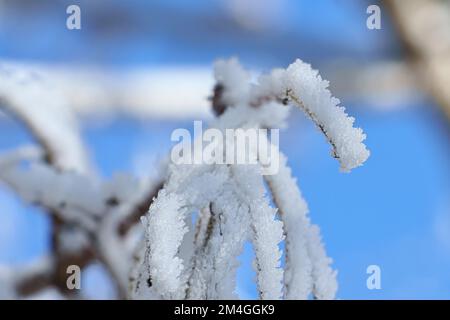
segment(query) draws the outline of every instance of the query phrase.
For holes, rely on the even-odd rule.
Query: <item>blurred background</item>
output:
[[[166,156],[171,146],[170,135],[173,129],[181,127],[192,129],[194,120],[213,118],[208,101],[213,85],[212,64],[216,58],[238,57],[244,66],[258,72],[286,66],[298,58],[310,63],[329,81],[331,90],[366,133],[371,156],[366,163],[349,174],[339,173],[337,162],[329,156],[329,147],[323,137],[300,112],[294,110],[287,130],[281,131],[280,142],[309,205],[312,221],[320,226],[329,256],[333,258],[339,281],[338,299],[450,299],[450,125],[450,11],[448,1],[393,0],[388,1],[324,0],[317,1],[269,0],[152,1],[128,0],[65,1],[61,0],[0,0],[0,61],[19,63],[48,70],[62,92],[69,97],[70,105],[78,120],[82,136],[94,166],[102,177],[109,178],[116,172],[129,172],[139,177],[150,175],[158,168],[158,161]],[[37,208],[24,202],[0,182],[0,266],[6,268],[21,266],[47,254],[51,248],[51,220]],[[113,288],[105,270],[99,264],[91,264],[83,273],[82,291],[89,298],[114,298]],[[3,113],[0,117],[0,152],[31,142],[33,138],[20,122]],[[249,245],[242,256],[238,277],[238,292],[241,298],[257,298],[251,265],[252,253]],[[371,30],[366,27],[367,7],[373,3],[381,7],[381,30]],[[76,4],[81,8],[81,30],[66,29],[67,5]],[[374,264],[381,267],[381,290],[367,290],[367,266]],[[54,293],[40,293],[39,298],[55,298]]]

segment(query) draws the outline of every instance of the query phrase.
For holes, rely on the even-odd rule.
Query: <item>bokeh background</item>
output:
[[[213,85],[212,64],[215,59],[237,56],[245,66],[258,72],[286,66],[297,58],[309,62],[331,83],[330,88],[366,132],[371,156],[364,166],[348,174],[339,173],[337,162],[329,156],[329,148],[324,138],[300,112],[294,111],[288,128],[281,133],[281,148],[287,156],[310,208],[312,221],[321,227],[328,254],[333,258],[339,281],[338,299],[450,299],[450,136],[448,105],[438,89],[428,87],[428,72],[416,66],[428,58],[415,49],[389,2],[338,0],[302,1],[287,0],[159,1],[129,0],[64,1],[56,0],[0,0],[0,59],[86,71],[96,70],[97,74],[112,73],[118,76],[116,85],[128,85],[119,75],[134,71],[145,70],[158,75],[147,80],[148,88],[165,86],[165,90],[157,90],[153,99],[132,110],[104,104],[100,113],[94,105],[79,112],[83,138],[99,173],[106,178],[117,172],[132,172],[136,177],[156,170],[158,159],[164,158],[171,146],[170,135],[173,129],[180,127],[192,129],[194,119],[211,119],[207,98]],[[7,187],[0,184],[0,266],[20,266],[49,252],[51,228],[49,220],[39,209],[23,202]],[[106,272],[94,263],[83,272],[83,292],[90,298],[113,298],[114,294]],[[0,118],[0,152],[33,141],[26,128],[3,114]],[[249,245],[241,257],[242,264],[238,277],[238,292],[241,297],[251,299],[257,297],[251,265],[252,253]],[[82,30],[66,29],[66,8],[70,3],[81,6]],[[381,6],[381,30],[368,30],[366,9],[371,3]],[[382,289],[368,291],[366,268],[373,264],[380,266]],[[445,41],[434,36],[449,34],[450,30],[425,30],[433,42]],[[183,93],[190,94],[189,106],[183,109]],[[448,75],[448,65],[438,68]],[[448,2],[438,1],[447,11]],[[435,20],[431,9],[428,20]]]

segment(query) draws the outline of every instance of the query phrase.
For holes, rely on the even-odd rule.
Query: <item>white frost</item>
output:
[[[348,172],[352,169],[361,165],[366,161],[370,154],[363,142],[366,136],[360,128],[353,128],[354,118],[347,115],[345,108],[339,106],[340,100],[334,97],[328,89],[329,82],[322,79],[317,70],[313,70],[310,65],[305,63],[298,59],[285,70],[279,69],[275,70],[269,75],[262,75],[259,80],[260,85],[253,90],[254,99],[269,95],[293,104],[300,108],[309,116],[325,135],[327,139],[332,146],[332,154],[339,160],[342,171]]]
[[[267,199],[261,164],[229,165],[212,164],[182,165],[171,164],[166,183],[143,221],[146,227],[147,242],[140,272],[140,276],[151,280],[152,288],[138,292],[140,297],[156,298],[209,299],[235,299],[237,259],[246,240],[252,241],[255,252],[256,281],[260,299],[307,299],[312,296],[318,299],[335,299],[337,287],[336,273],[331,267],[332,260],[327,257],[318,227],[311,224],[308,214],[308,207],[287,164],[285,156],[279,153],[270,156],[279,158],[279,170],[276,174],[265,176],[268,187],[278,208],[272,208]],[[310,66],[298,60],[286,69],[276,69],[271,74],[260,77],[259,83],[250,83],[250,73],[241,67],[236,59],[218,61],[215,65],[215,77],[218,85],[222,86],[222,92],[215,97],[227,106],[225,112],[210,126],[221,131],[239,128],[247,129],[274,128],[284,127],[290,111],[288,104],[292,103],[301,108],[323,132],[333,147],[333,155],[339,159],[343,172],[362,164],[369,157],[369,152],[362,142],[366,138],[361,129],[353,127],[353,121],[327,89],[328,85]],[[285,238],[286,258],[285,271],[281,268],[279,243]],[[197,212],[197,224],[194,229],[189,222],[191,214]],[[248,146],[246,151],[255,152],[250,156],[264,155],[254,146]]]
[[[148,262],[150,269],[151,280],[156,291],[160,293],[165,299],[180,299],[184,290],[184,285],[181,281],[181,274],[183,270],[183,263],[181,259],[177,257],[178,250],[184,235],[188,231],[184,222],[186,211],[181,208],[183,204],[183,199],[176,194],[167,194],[165,190],[161,190],[156,199],[149,209],[150,213],[143,221],[147,231],[147,244],[149,249]]]
[[[336,272],[330,267],[332,260],[328,258],[320,238],[320,232],[318,227],[311,224],[308,215],[308,207],[298,187],[296,179],[292,177],[290,168],[287,165],[287,160],[285,156],[280,153],[280,168],[278,173],[274,175],[265,176],[273,195],[274,199],[279,206],[280,215],[283,222],[286,236],[286,269],[285,273],[286,299],[307,299],[312,292],[317,299],[334,299],[337,289]]]

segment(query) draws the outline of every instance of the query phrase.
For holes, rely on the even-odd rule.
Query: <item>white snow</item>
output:
[[[366,136],[360,128],[353,128],[354,118],[347,115],[344,107],[339,106],[340,102],[337,98],[333,97],[328,89],[329,83],[321,78],[317,71],[312,69],[310,65],[298,59],[285,70],[279,69],[275,70],[269,75],[264,75],[259,78],[259,87],[255,87],[253,94],[255,98],[267,95],[272,95],[282,100],[284,99],[302,109],[320,129],[325,135],[327,139],[332,146],[332,155],[338,159],[340,163],[342,171],[348,172],[352,169],[361,165],[366,161],[370,154],[363,142]]]
[[[334,299],[337,291],[336,271],[331,268],[332,259],[328,258],[321,240],[319,228],[310,222],[307,205],[288,166],[286,157],[278,152],[270,157],[272,161],[279,160],[279,170],[275,174],[264,176],[278,210],[269,205],[263,180],[263,163],[252,165],[222,164],[170,165],[168,179],[144,220],[147,234],[147,258],[143,262],[143,270],[149,270],[153,286],[150,290],[153,297],[172,298],[205,299],[234,299],[236,288],[235,280],[238,257],[246,240],[251,239],[255,252],[255,263],[257,288],[261,299],[308,299],[312,297],[319,299]],[[323,132],[331,144],[335,156],[339,159],[343,172],[362,164],[370,154],[362,141],[366,138],[361,129],[353,127],[353,121],[327,89],[328,85],[310,66],[298,60],[285,70],[277,69],[268,75],[261,76],[258,83],[251,83],[250,74],[234,59],[220,60],[215,64],[215,78],[224,89],[222,98],[228,107],[222,115],[211,123],[211,127],[223,131],[240,128],[246,129],[275,128],[285,127],[290,110],[286,104],[292,103],[302,109]],[[285,236],[286,266],[282,270],[280,261],[282,254],[278,246]],[[191,212],[199,212],[195,230],[187,222]],[[262,162],[262,150],[250,146],[247,151],[254,152]]]
[[[150,266],[150,273],[155,290],[160,293],[166,299],[180,299],[184,290],[184,285],[181,281],[181,274],[183,270],[183,263],[181,259],[177,257],[178,249],[185,233],[188,231],[184,221],[186,210],[180,209],[183,205],[183,199],[175,193],[167,194],[165,190],[161,190],[149,210],[150,214],[143,220],[144,225],[147,231],[147,243],[149,251],[147,264]]]
[[[317,226],[311,225],[308,213],[308,208],[299,188],[296,179],[292,177],[291,171],[287,164],[287,158],[280,152],[280,169],[277,174],[265,176],[274,198],[279,207],[281,219],[282,219],[286,236],[286,271],[284,280],[286,287],[285,295],[287,299],[307,299],[312,292],[316,298],[323,299],[334,299],[337,289],[336,272],[330,267],[332,260],[326,256],[326,253],[320,238],[320,232]]]

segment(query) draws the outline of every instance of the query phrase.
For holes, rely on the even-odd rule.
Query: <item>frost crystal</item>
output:
[[[292,103],[303,110],[323,133],[332,147],[332,155],[339,160],[342,171],[348,172],[352,169],[361,165],[366,161],[370,154],[363,142],[366,136],[360,128],[354,128],[353,125],[355,119],[347,115],[344,107],[339,106],[340,100],[333,97],[328,89],[329,82],[321,78],[317,71],[312,69],[310,65],[305,63],[300,60],[297,60],[285,70],[277,69],[270,74],[261,76],[259,80],[259,86],[253,87],[253,100],[261,99],[263,97],[271,96],[276,98],[285,103]]]

